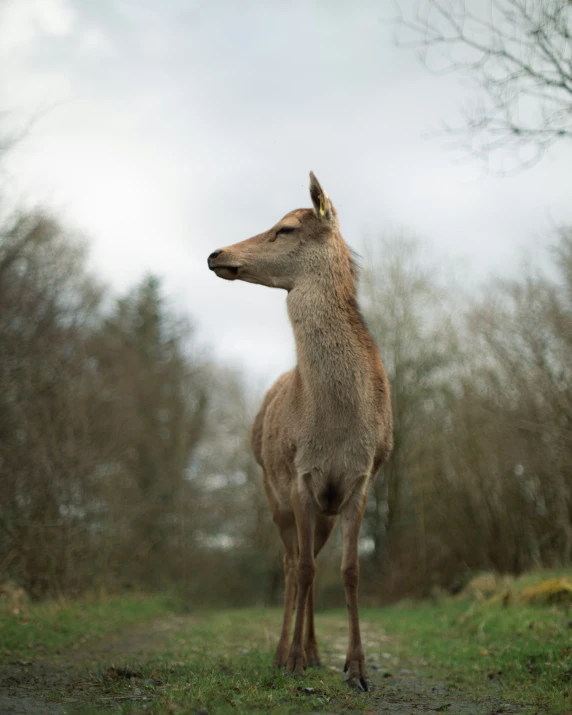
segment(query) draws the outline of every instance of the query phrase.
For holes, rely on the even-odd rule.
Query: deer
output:
[[[256,460],[262,468],[263,483],[275,524],[284,547],[284,616],[273,665],[292,673],[303,673],[305,666],[321,666],[314,622],[314,584],[317,558],[339,519],[342,533],[341,573],[349,619],[349,641],[344,669],[349,685],[360,692],[372,690],[361,639],[358,607],[359,559],[359,535],[371,483],[391,454],[393,445],[390,388],[377,346],[364,321],[357,302],[357,266],[352,253],[341,235],[335,208],[312,171],[310,175],[311,208],[292,210],[265,232],[210,253],[207,267],[223,280],[239,280],[287,291],[287,311],[295,339],[297,366],[280,377],[267,392],[251,429],[251,445]],[[294,607],[296,614],[291,644],[290,636]]]

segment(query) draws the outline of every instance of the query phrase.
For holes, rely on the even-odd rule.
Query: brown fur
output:
[[[215,252],[209,258],[209,267],[222,278],[243,280],[288,290],[287,305],[296,343],[298,365],[279,378],[267,393],[252,428],[252,449],[263,470],[264,485],[276,524],[285,547],[285,609],[283,627],[274,663],[286,666],[288,671],[301,671],[306,663],[320,663],[313,621],[313,589],[315,559],[340,516],[343,536],[342,573],[350,619],[350,636],[346,666],[350,684],[367,690],[371,685],[368,678],[359,629],[357,586],[359,577],[358,540],[369,487],[383,463],[389,458],[392,447],[392,419],[389,386],[379,353],[358,309],[356,286],[356,270],[350,252],[339,231],[336,211],[312,173],[309,188],[314,208],[292,211],[267,232]],[[292,611],[297,592],[297,611],[292,645],[289,641]],[[306,636],[301,643],[306,612]]]

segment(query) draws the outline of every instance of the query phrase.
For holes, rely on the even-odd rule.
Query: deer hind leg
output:
[[[280,667],[286,665],[290,643],[290,633],[293,609],[296,595],[297,577],[297,535],[294,514],[283,514],[275,513],[274,520],[279,530],[281,538],[285,548],[284,559],[284,578],[285,584],[283,625],[274,660],[274,667]]]
[[[321,666],[317,641],[315,632],[314,619],[314,584],[312,584],[309,591],[306,607],[306,627],[304,645],[304,649],[308,666],[313,666],[317,667]],[[336,523],[336,518],[317,515],[316,522],[314,540],[314,556],[316,558],[327,541]]]
[[[344,670],[348,675],[348,684],[358,690],[372,690],[372,685],[366,668],[364,652],[361,641],[358,607],[358,593],[359,571],[358,548],[359,533],[366,505],[367,495],[357,495],[349,502],[341,514],[343,549],[341,573],[345,591],[349,620],[349,639],[348,648]]]

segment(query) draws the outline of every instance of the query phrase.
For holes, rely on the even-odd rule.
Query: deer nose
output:
[[[223,251],[217,250],[213,252],[208,256],[208,261],[209,267],[211,262],[211,261],[217,258],[222,252]]]

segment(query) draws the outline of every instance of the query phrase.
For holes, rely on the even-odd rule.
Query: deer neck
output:
[[[367,357],[373,343],[358,309],[355,280],[349,267],[336,266],[325,275],[321,274],[302,282],[290,291],[287,301],[289,317],[293,328],[296,346],[299,373],[305,394],[316,407],[317,411],[331,410],[332,404],[355,413],[351,408],[363,403],[364,392],[367,388]]]

